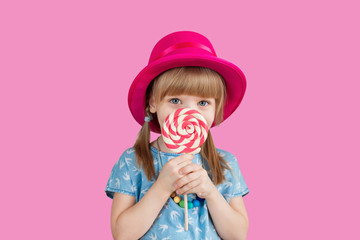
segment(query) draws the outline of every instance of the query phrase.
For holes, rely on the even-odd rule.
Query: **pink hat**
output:
[[[145,120],[145,99],[147,87],[153,79],[166,70],[173,68],[185,66],[199,66],[211,69],[219,73],[225,79],[227,98],[224,106],[223,121],[229,117],[236,109],[239,105],[244,95],[246,88],[246,80],[242,71],[235,65],[225,60],[218,58],[212,45],[206,37],[198,33],[191,31],[178,31],[167,35],[158,41],[152,51],[148,65],[137,75],[130,88],[128,96],[128,105],[133,116],[140,125],[143,125]],[[150,121],[150,127],[153,132],[161,133],[160,127],[157,121]],[[215,126],[215,122],[211,127]]]

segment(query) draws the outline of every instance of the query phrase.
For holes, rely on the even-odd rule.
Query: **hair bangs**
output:
[[[224,97],[224,85],[222,77],[216,72],[210,69],[203,67],[187,66],[185,67],[173,68],[161,74],[157,82],[158,87],[155,87],[159,94],[154,94],[157,96],[157,100],[160,101],[166,96],[181,95],[191,95],[206,98],[214,98],[215,100],[219,100]]]

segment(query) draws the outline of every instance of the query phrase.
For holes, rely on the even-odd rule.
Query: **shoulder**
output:
[[[129,157],[134,155],[135,154],[135,150],[134,147],[130,147],[126,149],[125,149],[122,154],[122,155],[126,156],[130,156]]]
[[[120,163],[125,163],[126,165],[130,165],[135,164],[136,157],[135,152],[134,146],[129,148],[125,149],[121,155],[118,161]]]
[[[230,177],[229,176],[228,174],[233,175],[237,175],[237,171],[238,173],[240,171],[239,166],[239,164],[237,158],[231,152],[221,149],[216,148],[219,154],[225,161],[230,168],[231,169],[230,173],[227,169],[224,169],[226,177]]]
[[[235,156],[231,153],[228,151],[222,149],[216,148],[217,151],[222,158],[228,163],[237,162],[237,160]]]

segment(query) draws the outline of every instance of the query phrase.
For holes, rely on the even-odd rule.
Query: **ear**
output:
[[[156,113],[156,105],[154,96],[151,96],[149,100],[150,112],[152,113]]]

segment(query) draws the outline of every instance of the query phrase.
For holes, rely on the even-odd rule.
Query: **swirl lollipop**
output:
[[[187,153],[194,154],[200,152],[200,147],[205,141],[207,137],[208,131],[208,127],[205,119],[199,112],[194,109],[186,108],[181,108],[170,114],[166,119],[163,125],[162,130],[162,136],[165,143],[167,147],[176,153]],[[187,194],[184,195],[185,225],[185,230],[188,231],[188,205]]]
[[[163,125],[162,132],[163,139],[167,147],[176,153],[187,153],[194,154],[200,152],[200,147],[205,141],[207,137],[208,131],[208,127],[205,119],[197,110],[188,108],[181,108],[170,114],[166,119]]]

